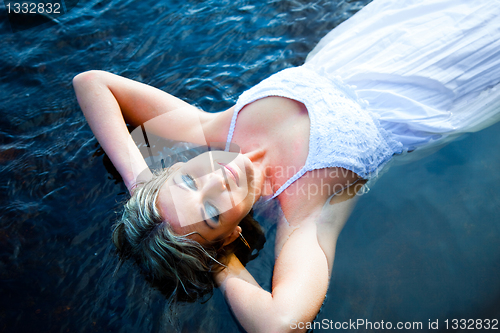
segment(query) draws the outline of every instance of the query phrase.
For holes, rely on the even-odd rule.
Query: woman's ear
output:
[[[225,246],[231,243],[237,239],[239,237],[242,230],[240,226],[237,226],[229,236],[227,236],[224,242],[223,246]]]

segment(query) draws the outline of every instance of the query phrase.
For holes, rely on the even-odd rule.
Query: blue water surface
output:
[[[70,82],[77,73],[92,69],[102,69],[158,87],[207,111],[214,112],[230,108],[243,91],[281,69],[302,64],[307,54],[326,33],[370,1],[245,0],[89,1],[82,0],[66,13],[44,24],[23,30],[13,27],[4,6],[0,11],[0,332],[242,332],[218,290],[208,302],[181,306],[173,323],[167,316],[165,299],[155,290],[150,289],[133,267],[125,266],[113,277],[117,261],[110,242],[110,230],[127,195],[123,184],[113,179],[105,167],[95,139],[79,109]],[[500,173],[500,123],[452,143],[435,154],[414,163],[391,168],[359,202],[339,239],[330,289],[314,331],[328,331],[334,324],[362,319],[373,322],[422,322],[425,332],[429,321],[439,320],[441,329],[445,319],[500,319]],[[257,215],[267,232],[267,243],[258,258],[249,264],[249,270],[264,288],[270,289],[274,255],[274,209],[265,209]],[[362,326],[351,331],[372,331]]]

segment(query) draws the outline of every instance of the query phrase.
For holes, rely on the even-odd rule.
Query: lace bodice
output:
[[[232,139],[239,111],[246,105],[264,97],[279,96],[299,101],[305,105],[309,113],[310,125],[309,153],[304,166],[282,186],[274,193],[273,198],[277,196],[308,171],[330,167],[341,167],[352,171],[364,179],[369,179],[376,175],[389,159],[395,154],[401,153],[403,149],[402,144],[394,139],[391,134],[381,127],[375,116],[364,109],[366,102],[359,99],[353,89],[345,84],[337,77],[328,77],[323,73],[319,73],[302,66],[280,71],[243,93],[239,98],[236,105],[227,140],[228,146]]]

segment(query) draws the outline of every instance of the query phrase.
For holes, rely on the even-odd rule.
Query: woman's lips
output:
[[[217,162],[220,165],[224,168],[226,169],[227,173],[231,176],[238,187],[239,187],[239,177],[237,173],[233,168],[228,165],[223,163]]]

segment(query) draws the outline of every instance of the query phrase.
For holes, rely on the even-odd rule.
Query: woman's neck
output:
[[[272,167],[268,152],[268,149],[260,147],[246,152],[243,154],[252,162],[254,169],[254,182],[257,189],[260,194],[258,197],[263,196],[268,196],[274,194],[272,190],[274,182],[274,175],[271,171]]]

